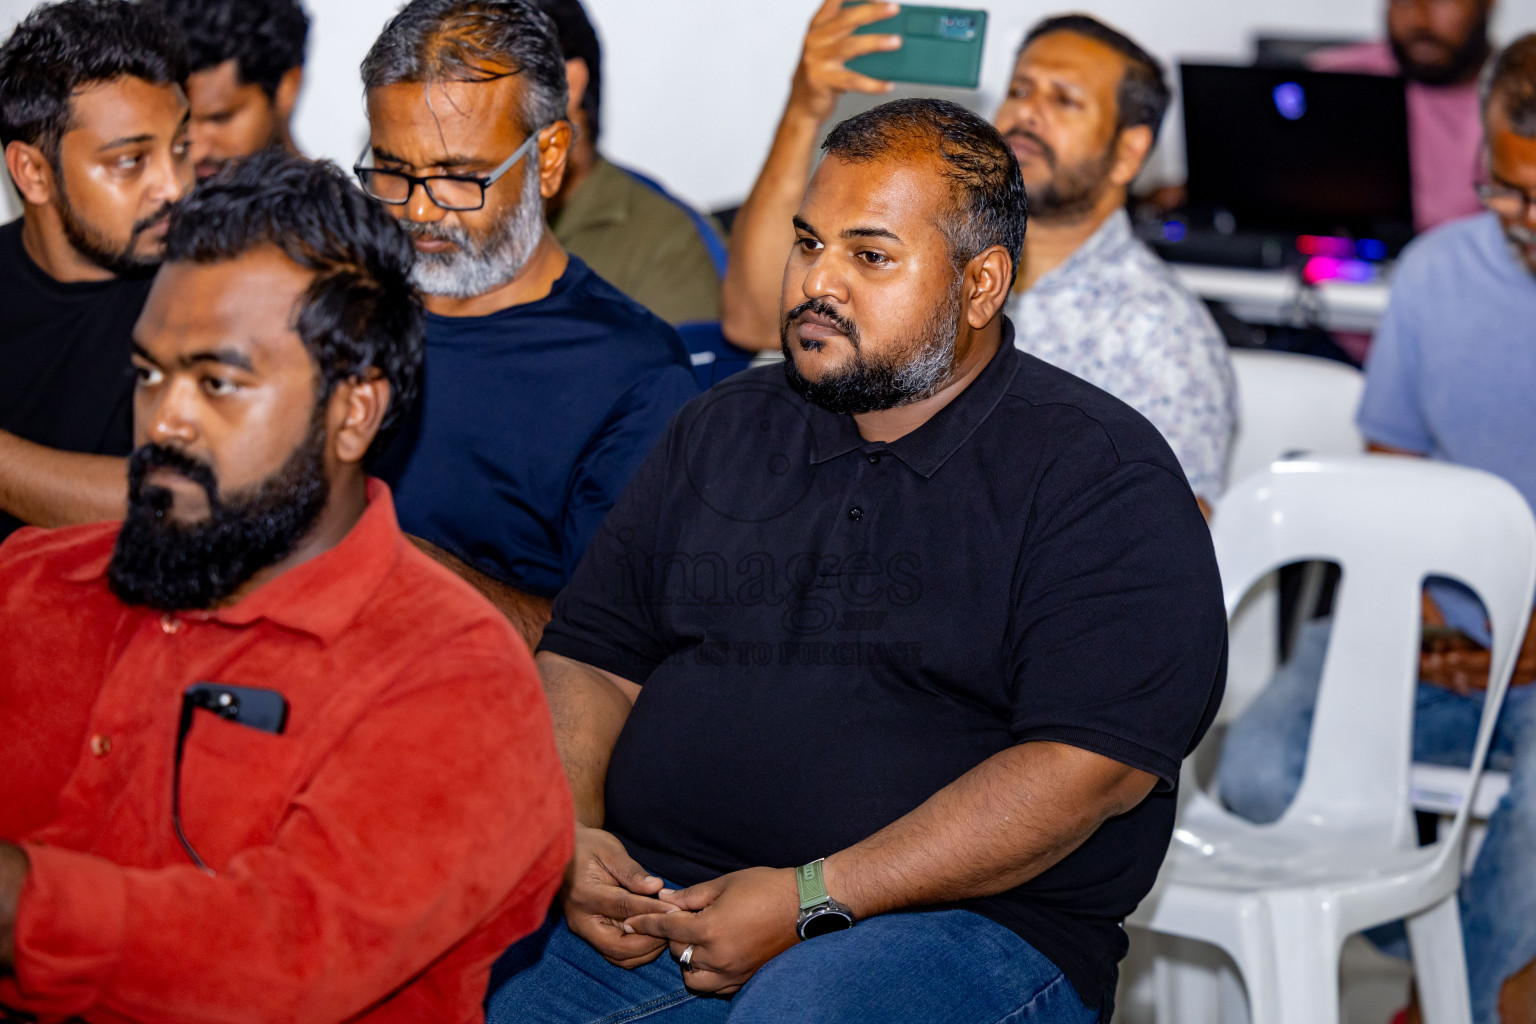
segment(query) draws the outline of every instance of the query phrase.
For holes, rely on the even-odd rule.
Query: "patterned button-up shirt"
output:
[[[1170,270],[1133,234],[1127,214],[1117,210],[1081,248],[1012,303],[1018,347],[1092,383],[1135,408],[1159,429],[1176,455],[1196,495],[1212,503],[1223,491],[1229,446],[1237,421],[1238,405],[1236,386],[1225,341],[1203,304],[1177,281]]]

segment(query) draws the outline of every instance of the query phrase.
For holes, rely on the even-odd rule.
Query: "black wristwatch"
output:
[[[823,876],[823,860],[819,859],[796,869],[796,878],[800,901],[800,908],[796,926],[799,937],[803,940],[853,927],[855,922],[851,911],[831,898],[827,893]]]

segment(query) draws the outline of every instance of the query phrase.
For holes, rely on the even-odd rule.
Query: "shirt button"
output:
[[[868,455],[868,462],[873,465],[879,464],[881,460],[881,456],[879,453],[876,453]]]
[[[173,635],[179,633],[182,627],[181,621],[177,618],[169,613],[165,613],[161,615],[160,626],[163,632],[168,635]]]
[[[112,745],[110,738],[103,734],[94,734],[90,740],[90,748],[93,754],[99,758],[107,756],[111,751]]]
[[[864,511],[859,507],[856,506],[849,509],[848,515],[850,520],[856,522],[860,521],[864,516]]]

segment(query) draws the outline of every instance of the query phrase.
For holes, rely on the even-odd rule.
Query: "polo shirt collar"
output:
[[[311,635],[330,646],[352,625],[398,561],[402,545],[408,543],[398,525],[389,488],[381,480],[370,478],[367,483],[368,506],[358,521],[337,546],[271,580],[235,604],[209,612],[182,612],[186,618],[220,622],[232,626],[246,626],[265,620],[284,628]],[[104,580],[111,556],[110,550],[65,576],[66,581],[83,583]]]
[[[929,479],[970,438],[991,413],[1014,380],[1019,364],[1012,321],[1004,316],[1000,349],[966,389],[919,428],[883,447],[919,475]],[[809,461],[816,466],[870,445],[859,433],[854,416],[834,414],[808,401],[815,445]]]

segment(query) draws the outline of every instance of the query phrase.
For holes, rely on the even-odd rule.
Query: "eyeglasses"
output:
[[[431,201],[443,210],[459,212],[479,210],[484,207],[486,190],[516,165],[539,141],[539,130],[535,130],[508,158],[486,176],[468,175],[440,175],[418,176],[399,171],[362,166],[363,161],[369,158],[370,148],[366,146],[353,169],[365,193],[376,200],[389,205],[405,205],[416,187],[422,187]]]
[[[1536,195],[1512,185],[1494,182],[1496,183],[1479,183],[1475,185],[1476,194],[1483,205],[1492,212],[1511,219],[1527,219],[1532,209],[1536,207]]]

